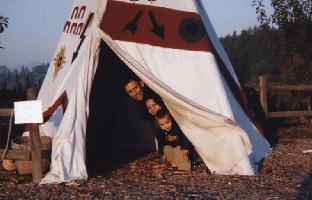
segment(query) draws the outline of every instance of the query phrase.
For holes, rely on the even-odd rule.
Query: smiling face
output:
[[[171,130],[172,126],[172,122],[171,118],[169,114],[166,114],[166,115],[160,118],[157,118],[157,123],[161,130],[165,131],[167,132]]]
[[[160,105],[158,103],[157,104],[153,98],[150,98],[146,100],[145,104],[149,114],[153,116],[155,116],[158,110],[159,111],[161,109],[162,109]]]
[[[137,81],[133,80],[130,80],[125,86],[124,88],[126,92],[129,96],[135,100],[140,101],[143,99],[143,94],[144,96],[143,92],[142,85],[140,85]]]

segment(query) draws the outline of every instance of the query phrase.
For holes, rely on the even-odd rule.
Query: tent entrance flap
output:
[[[133,159],[143,153],[155,151],[155,141],[154,134],[155,128],[149,120],[145,119],[142,112],[142,108],[124,92],[124,86],[125,80],[134,75],[131,71],[102,40],[100,47],[100,56],[97,71],[92,86],[89,105],[90,111],[89,118],[87,124],[86,144],[87,152],[87,162],[88,168],[98,165],[99,157],[110,161],[115,160],[120,162],[119,164],[128,159]],[[124,157],[122,160],[120,157]]]

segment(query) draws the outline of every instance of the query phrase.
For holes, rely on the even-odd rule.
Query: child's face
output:
[[[167,115],[166,115],[162,118],[157,119],[157,122],[159,126],[161,129],[162,130],[167,132],[171,130],[172,126],[172,121],[170,116],[169,115],[168,113]]]
[[[153,116],[155,116],[157,112],[157,111],[161,110],[161,106],[154,101],[154,99],[150,99],[146,100],[145,104],[149,114]]]
[[[142,85],[140,85],[137,81],[133,80],[131,80],[124,88],[128,95],[135,100],[141,101],[143,98],[144,93],[143,95]]]

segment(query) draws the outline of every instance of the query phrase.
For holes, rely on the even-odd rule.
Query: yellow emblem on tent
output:
[[[56,77],[58,73],[63,67],[62,65],[65,63],[66,63],[65,51],[65,47],[64,45],[56,56],[57,57],[53,58],[54,62],[54,68],[53,79],[55,79],[55,77]]]

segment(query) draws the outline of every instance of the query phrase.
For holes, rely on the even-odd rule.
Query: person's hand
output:
[[[165,161],[166,159],[165,155],[162,155],[161,157],[161,161]]]
[[[188,150],[184,149],[180,150],[182,151],[182,155],[185,156],[189,155],[188,154]]]

